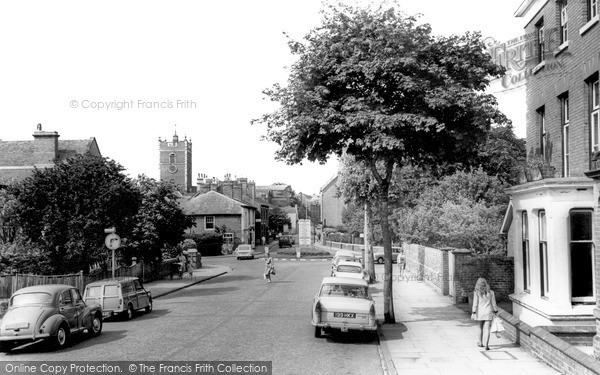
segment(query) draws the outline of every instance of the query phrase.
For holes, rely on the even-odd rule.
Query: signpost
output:
[[[115,233],[116,231],[114,227],[108,228],[104,230],[107,235],[105,239],[105,244],[108,249],[112,251],[112,278],[116,277],[115,276],[115,250],[119,248],[121,244],[121,238]]]

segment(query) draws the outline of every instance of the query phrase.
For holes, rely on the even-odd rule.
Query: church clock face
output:
[[[176,165],[172,164],[170,166],[169,164],[168,171],[171,173],[176,173],[178,169]]]

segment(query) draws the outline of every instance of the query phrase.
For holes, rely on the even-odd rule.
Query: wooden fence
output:
[[[25,287],[37,285],[56,284],[65,284],[75,286],[83,293],[86,285],[95,281],[112,277],[112,273],[110,270],[97,272],[89,275],[83,275],[83,272],[74,274],[60,275],[34,275],[22,274],[0,275],[0,299],[9,298],[16,291]],[[147,282],[167,276],[169,264],[176,260],[171,259],[162,263],[158,274],[152,271],[151,266],[140,263],[130,266],[121,266],[115,270],[115,277],[139,277],[143,282]]]

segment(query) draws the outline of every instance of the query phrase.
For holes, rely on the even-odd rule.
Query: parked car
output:
[[[105,279],[94,282],[87,285],[84,292],[84,299],[87,304],[93,303],[98,304],[102,307],[104,319],[116,316],[120,316],[128,320],[133,318],[137,310],[144,309],[148,313],[152,311],[153,303],[151,292],[144,288],[138,277],[120,277],[112,279]]]
[[[294,245],[295,241],[293,236],[289,235],[283,235],[279,237],[279,241],[278,244],[280,248],[287,247],[291,247]]]
[[[377,327],[375,305],[370,293],[367,281],[354,278],[332,277],[325,277],[322,281],[320,289],[313,301],[312,316],[312,324],[315,329],[314,335],[318,338],[322,336],[323,332],[328,333],[335,331],[345,332],[354,331],[370,332],[375,338],[377,334]]]
[[[237,258],[239,260],[243,258],[255,259],[254,258],[254,251],[251,246],[252,245],[246,244],[240,244],[237,248],[235,252],[236,252]]]
[[[362,265],[362,253],[355,252],[348,250],[338,250],[332,260],[331,272],[331,276],[333,276],[336,269],[340,261],[349,261],[356,262]]]
[[[373,256],[376,263],[383,264],[384,262],[384,250],[382,249],[378,249],[374,252]],[[393,263],[398,261],[398,257],[403,255],[402,249],[392,248],[392,261]]]
[[[91,336],[99,335],[102,330],[102,309],[100,305],[85,303],[78,289],[69,285],[51,284],[27,287],[18,290],[11,296],[7,310],[0,323],[0,350],[8,351],[15,347],[41,340],[48,341],[56,347],[61,348],[65,346],[72,334],[87,332]]]
[[[366,279],[366,274],[363,269],[361,263],[355,261],[341,260],[338,264],[336,268],[333,273],[333,277],[346,277],[351,278]]]

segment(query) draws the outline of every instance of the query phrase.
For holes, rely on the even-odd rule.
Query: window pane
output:
[[[523,239],[528,239],[528,223],[527,212],[523,212],[522,215],[522,233]]]
[[[592,251],[592,243],[571,243],[571,281],[572,297],[586,297],[593,296],[593,282]]]
[[[546,241],[546,232],[547,234],[546,225],[546,215],[545,211],[541,211],[539,215],[540,215],[540,240],[542,241]]]
[[[591,212],[571,212],[570,218],[571,230],[571,241],[592,241],[592,216]]]

